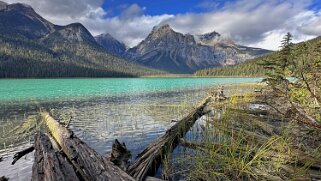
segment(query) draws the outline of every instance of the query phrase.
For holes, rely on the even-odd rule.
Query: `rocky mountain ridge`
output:
[[[173,30],[168,24],[158,27],[154,27],[150,34],[141,42],[138,45],[123,52],[124,56],[133,61],[149,67],[155,68],[171,72],[172,73],[192,73],[202,68],[231,65],[234,65],[270,52],[267,50],[237,45],[230,39],[223,38],[220,34],[215,31],[207,34],[201,35],[182,34]]]

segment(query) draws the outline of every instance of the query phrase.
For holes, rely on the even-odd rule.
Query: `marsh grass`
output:
[[[170,175],[175,180],[181,179],[190,180],[291,180],[299,179],[306,180],[321,179],[320,165],[321,163],[321,134],[320,130],[312,130],[308,128],[298,126],[287,120],[279,119],[275,119],[275,116],[263,115],[256,115],[234,110],[244,110],[249,109],[248,104],[255,101],[253,94],[248,93],[241,96],[231,95],[229,100],[224,102],[216,102],[210,104],[213,111],[212,115],[207,115],[197,121],[193,128],[189,131],[185,138],[187,144],[181,144],[190,149],[177,149],[177,155],[166,165],[171,165],[172,169]],[[315,141],[308,146],[307,140],[310,138]],[[305,131],[310,132],[310,137],[304,134]],[[165,162],[169,162],[167,157]]]
[[[16,120],[18,121],[11,121],[13,120],[7,121],[3,121],[2,120],[0,136],[1,134],[0,141],[2,143],[0,146],[0,150],[4,149],[13,148],[17,146],[25,143],[29,143],[29,144],[33,141],[35,132],[40,129],[41,125],[41,123],[40,119],[38,115],[32,115],[34,116],[29,116],[25,118],[23,122]]]

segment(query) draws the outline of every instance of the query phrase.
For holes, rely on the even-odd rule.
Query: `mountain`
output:
[[[158,28],[155,27],[145,40],[144,40],[135,47],[130,49],[126,52],[128,58],[134,61],[150,67],[156,68],[168,71],[172,73],[192,73],[195,71],[204,67],[215,66],[220,66],[219,62],[214,62],[211,60],[216,59],[217,55],[212,51],[210,47],[205,46],[197,45],[195,40],[193,36],[189,34],[185,35],[174,31],[169,25],[165,25]],[[202,62],[197,60],[202,59]]]
[[[0,77],[94,77],[134,77],[138,76],[164,73],[160,71],[144,67],[135,63],[127,61],[111,54],[98,44],[95,39],[85,27],[79,23],[75,23],[65,26],[61,26],[55,25],[46,20],[36,13],[30,6],[22,4],[12,4],[0,3]]]
[[[103,34],[96,36],[95,37],[96,42],[106,49],[109,52],[116,55],[123,55],[125,53],[126,49],[126,45],[123,43],[122,43],[110,35],[111,34],[105,33],[107,34]]]
[[[148,37],[136,46],[130,49],[126,53],[126,57],[136,62],[146,66],[163,70],[173,73],[192,73],[200,69],[208,67],[213,67],[238,64],[247,60],[270,52],[271,51],[256,48],[252,48],[238,45],[230,40],[222,38],[220,34],[216,32],[209,33],[209,34],[194,36],[190,34],[183,34],[175,31],[168,25],[164,25],[159,27],[154,27],[151,33],[147,36]]]
[[[2,2],[0,5],[0,33],[3,35],[13,35],[18,34],[31,39],[37,39],[42,37],[55,30],[55,25],[49,22],[36,13],[30,6],[23,4],[18,3],[14,4],[7,4]]]
[[[279,56],[279,51],[275,52],[273,52],[266,55],[255,58],[236,65],[222,67],[206,68],[198,71],[193,74],[196,76],[204,77],[213,76],[240,76],[245,77],[243,76],[256,77],[265,77],[266,75],[269,71],[269,69],[263,68],[265,67],[261,64],[266,60],[274,60],[278,58]],[[303,52],[306,51],[303,47],[307,44],[314,48],[314,51],[316,51],[320,52],[321,48],[321,37],[317,37],[317,38],[300,43],[294,45],[292,49],[299,52]]]
[[[214,31],[213,32],[201,35],[196,35],[195,38],[196,38],[198,43],[200,44],[209,46],[214,47],[220,49],[229,49],[227,48],[233,49],[236,51],[242,52],[251,56],[260,56],[271,52],[272,51],[258,48],[249,47],[236,44],[233,40],[229,38],[223,37],[218,33]]]
[[[78,23],[74,23],[66,26],[56,26],[55,31],[46,35],[46,36],[42,38],[42,41],[46,43],[63,43],[61,42],[68,43],[86,43],[94,46],[98,46],[98,45],[95,39],[91,34],[82,24]]]

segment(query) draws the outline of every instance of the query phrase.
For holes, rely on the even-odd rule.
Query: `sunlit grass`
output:
[[[310,149],[305,151],[300,150],[295,142],[297,130],[293,129],[292,124],[288,122],[281,120],[276,121],[274,117],[263,117],[240,111],[235,112],[235,109],[243,110],[248,108],[247,104],[255,100],[252,93],[241,96],[232,95],[228,101],[211,104],[216,112],[211,116],[207,116],[202,124],[205,130],[191,129],[187,142],[191,145],[187,145],[190,149],[179,150],[178,157],[172,160],[172,164],[179,168],[171,171],[171,175],[177,178],[183,177],[187,180],[289,180],[299,178],[304,179],[308,179],[312,174],[321,176],[321,172],[309,169],[321,163],[320,145],[315,147],[306,145],[305,147]],[[320,134],[320,130],[316,131]]]

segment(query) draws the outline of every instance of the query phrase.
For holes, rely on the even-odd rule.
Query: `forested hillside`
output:
[[[237,76],[246,77],[260,77],[265,75],[267,70],[261,65],[257,64],[262,61],[265,57],[271,56],[273,55],[268,55],[268,56],[256,58],[239,64],[237,65],[221,67],[212,68],[208,68],[197,71],[194,75],[197,76],[205,77],[210,76],[232,76],[239,77]]]
[[[266,68],[262,65],[265,61],[270,60],[276,59],[280,56],[280,52],[273,52],[273,53],[244,62],[237,65],[213,68],[208,68],[197,71],[194,75],[197,76],[205,76],[203,77],[210,76],[230,76],[259,77],[263,77],[267,74],[270,69]],[[308,44],[315,47],[321,42],[321,38],[319,37],[314,39],[294,45],[293,46],[292,50],[296,52],[304,51],[303,50],[304,44]]]
[[[4,78],[19,77],[131,77],[155,74],[161,74],[161,71],[154,70],[128,62],[120,58],[111,55],[107,53],[102,49],[88,45],[84,43],[70,44],[72,43],[55,43],[45,47],[44,44],[33,41],[20,36],[8,37],[0,35],[0,77]]]

